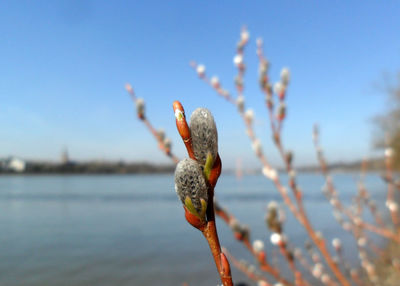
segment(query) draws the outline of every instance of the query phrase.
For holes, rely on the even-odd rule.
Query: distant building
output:
[[[16,172],[24,172],[26,168],[26,162],[24,160],[17,158],[11,158],[11,159],[8,165],[8,169],[9,169]]]
[[[19,172],[24,172],[26,169],[26,165],[27,165],[25,161],[19,158],[13,157],[9,157],[9,158],[1,160],[0,165],[1,169],[6,171]]]
[[[5,159],[0,159],[0,170],[6,170],[7,164]]]
[[[68,165],[66,164],[70,163],[68,151],[67,147],[66,149],[65,147],[61,154],[61,163],[65,165]]]

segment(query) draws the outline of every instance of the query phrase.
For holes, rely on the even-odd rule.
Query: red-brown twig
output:
[[[299,261],[303,268],[309,272],[311,276],[315,278],[316,279],[320,279],[322,283],[326,285],[327,283],[324,282],[324,279],[321,279],[321,277],[317,278],[317,276],[316,278],[313,272],[313,267],[311,266],[303,255],[301,250],[298,248],[297,247],[294,251],[294,255],[297,261]]]
[[[221,251],[221,249],[215,224],[215,219],[213,203],[214,187],[221,171],[221,162],[219,156],[218,156],[210,176],[209,181],[208,197],[211,198],[207,208],[207,224],[203,227],[199,228],[207,240],[215,261],[223,285],[229,286],[233,285],[231,276],[229,263],[225,256]],[[143,106],[137,110],[138,118],[142,121],[159,144],[160,149],[177,164],[180,160],[170,151],[170,147],[166,145],[159,133],[158,133],[147,119],[144,112],[144,106]],[[184,112],[183,108],[179,102],[174,102],[174,112],[179,109],[182,110],[183,120],[177,120],[177,124],[178,130],[185,144],[190,158],[195,159],[191,144],[191,137],[189,128],[184,117]],[[126,84],[126,89],[130,95],[135,104],[144,104],[137,98],[131,85]],[[186,215],[188,215],[187,211],[185,210]]]
[[[138,113],[138,118],[142,121],[159,144],[160,150],[166,155],[172,159],[175,164],[179,163],[179,159],[171,152],[165,150],[164,145],[157,131],[153,127],[148,120],[143,114]],[[186,121],[182,122],[178,121],[177,124],[182,125],[178,129],[186,147],[190,158],[195,159],[194,156],[193,151],[191,147],[191,139],[189,127],[187,125]],[[133,89],[130,84],[126,84],[126,89],[131,97],[135,105],[139,99],[136,96]],[[207,237],[216,232],[210,229],[215,228],[215,223],[211,223],[208,228],[208,230],[203,230],[203,235]],[[177,109],[181,108],[183,111],[183,107],[179,104],[181,103],[176,103],[176,107]],[[210,248],[214,249],[219,247],[210,246]],[[210,241],[216,241],[215,237],[214,239],[210,239]],[[217,216],[222,214],[217,212]],[[210,205],[208,209],[211,209]]]
[[[393,178],[393,158],[394,154],[393,149],[389,148],[388,147],[385,151],[385,167],[386,172],[385,176],[387,179],[387,184],[388,188],[386,205],[388,208],[390,212],[392,220],[393,225],[394,225],[398,233],[400,234],[399,222],[398,205],[396,201],[395,203],[394,195],[395,187],[393,183],[392,184]]]
[[[199,229],[207,240],[209,247],[214,259],[221,281],[224,286],[233,286],[229,262],[225,255],[221,250],[219,239],[215,222],[215,216],[213,199],[214,197],[214,189],[221,172],[221,161],[218,154],[208,180],[208,203],[206,212],[207,218],[206,222],[200,226],[196,226],[190,222],[187,215],[186,217],[188,222]],[[190,130],[186,121],[185,112],[180,102],[176,101],[173,104],[173,108],[176,120],[177,129],[186,147],[189,156],[196,161],[191,142]]]
[[[220,207],[217,203],[215,209],[216,214],[220,216],[227,225],[231,227],[233,233],[235,238],[244,245],[244,246],[252,255],[258,263],[261,270],[269,274],[274,277],[277,281],[282,283],[286,285],[293,285],[291,283],[281,276],[279,269],[275,267],[268,263],[267,256],[265,251],[256,252],[250,242],[248,233],[246,233],[248,230],[241,226],[241,225],[237,219],[225,209]]]
[[[142,112],[138,112],[138,117],[144,124],[157,141],[159,149],[167,156],[176,164],[180,161],[179,160],[171,151],[171,146],[170,140],[162,137],[165,135],[161,135],[152,125],[145,115],[143,110]],[[140,102],[135,93],[131,85],[126,83],[125,87],[130,96],[132,100],[136,105],[139,104],[145,104],[142,102]]]
[[[351,211],[344,207],[337,195],[337,192],[332,179],[329,172],[321,147],[319,145],[319,135],[318,128],[315,126],[313,135],[314,145],[317,152],[317,156],[320,166],[321,171],[324,177],[326,182],[326,186],[327,190],[332,198],[331,202],[334,207],[342,213],[343,213],[350,219],[352,223],[359,227],[363,228],[384,237],[395,241],[400,243],[400,236],[395,233],[389,229],[377,226],[370,223],[366,222],[359,217],[354,215]]]
[[[357,185],[358,190],[358,194],[355,199],[357,206],[357,216],[361,216],[362,210],[362,204],[363,202],[367,205],[370,212],[374,218],[376,224],[382,228],[386,227],[380,214],[377,209],[375,202],[371,199],[370,195],[363,181],[360,181]]]
[[[268,286],[272,286],[264,276],[258,274],[254,271],[251,271],[248,266],[243,263],[239,261],[225,248],[221,249],[232,262],[234,266],[242,272],[248,277],[252,280],[257,282],[262,281],[263,281],[266,283],[263,285]]]
[[[229,100],[230,103],[235,104],[238,108],[239,113],[244,121],[246,126],[246,132],[252,142],[253,147],[256,154],[263,166],[263,172],[268,178],[272,180],[284,201],[296,218],[306,230],[309,235],[322,254],[331,269],[342,285],[349,286],[350,284],[343,274],[334,262],[334,261],[326,247],[324,240],[319,238],[313,228],[305,212],[302,202],[302,193],[296,188],[292,188],[296,199],[297,208],[296,206],[289,196],[285,188],[281,184],[277,173],[269,164],[261,149],[260,141],[255,136],[252,126],[253,116],[252,111],[248,110],[246,113],[244,110],[243,83],[243,76],[245,69],[245,65],[243,61],[243,53],[244,47],[247,42],[247,40],[238,46],[237,53],[234,61],[239,71],[235,80],[238,97],[237,101]],[[278,123],[276,128],[275,126],[272,113],[270,113],[271,122],[271,126],[273,130],[274,140],[279,147],[280,139],[279,133],[282,125],[281,122],[283,120],[285,113],[283,102],[285,95],[285,88],[278,94],[281,104],[280,112],[278,115]],[[204,69],[203,69],[201,73],[197,70],[200,77],[207,82]],[[267,85],[267,96],[272,92],[271,87]],[[283,149],[278,147],[283,157],[284,156]],[[208,84],[218,91],[214,85],[211,82]],[[263,59],[262,53],[259,53],[259,58]],[[219,84],[218,88],[222,88]]]

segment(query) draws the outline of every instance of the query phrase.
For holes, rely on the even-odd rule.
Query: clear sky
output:
[[[322,143],[330,161],[352,160],[373,154],[371,118],[386,107],[385,99],[374,87],[374,83],[379,82],[384,72],[392,74],[398,71],[400,66],[400,3],[396,1],[133,1],[12,1],[0,1],[0,156],[16,155],[23,158],[58,160],[63,147],[67,146],[72,158],[78,160],[104,159],[111,160],[169,162],[158,150],[156,144],[145,128],[136,118],[132,102],[124,89],[124,84],[129,81],[134,87],[138,96],[146,100],[148,117],[155,127],[163,127],[174,144],[173,150],[181,158],[185,154],[183,146],[177,135],[171,105],[175,99],[182,101],[188,113],[200,106],[209,108],[213,112],[219,129],[220,153],[225,166],[233,166],[236,158],[241,157],[246,166],[253,166],[255,160],[241,121],[235,109],[199,80],[188,64],[191,59],[205,64],[210,75],[219,75],[224,86],[233,91],[232,81],[236,71],[232,61],[241,26],[245,24],[249,28],[251,39],[245,58],[248,68],[245,80],[247,105],[255,110],[258,136],[262,139],[265,152],[272,162],[279,162],[277,153],[271,143],[266,111],[257,81],[256,37],[264,38],[266,54],[272,64],[269,76],[276,81],[283,66],[290,67],[292,78],[287,100],[288,114],[283,133],[285,145],[295,151],[296,164],[313,164],[315,159],[311,138],[312,124],[319,122],[322,132]]]

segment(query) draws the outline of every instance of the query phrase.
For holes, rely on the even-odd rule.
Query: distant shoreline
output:
[[[62,166],[64,167],[40,168],[42,169],[29,170],[22,172],[8,171],[0,170],[0,177],[4,175],[13,175],[17,176],[22,175],[27,175],[31,176],[40,175],[144,175],[173,174],[175,170],[175,165],[138,165],[134,164],[124,168],[119,167],[111,168],[108,166],[99,166],[87,168],[86,166],[68,167]],[[345,173],[360,173],[360,168],[351,168],[329,167],[332,174]],[[318,167],[301,167],[296,169],[296,172],[300,174],[317,174],[321,172]],[[245,176],[261,175],[261,170],[257,169],[253,169],[251,170],[244,170],[242,174]],[[371,168],[366,171],[368,173],[376,173],[383,172],[384,169]],[[236,174],[235,170],[231,169],[227,169],[222,172],[224,174]],[[285,170],[279,169],[279,173],[285,173]]]
[[[172,173],[175,169],[175,165],[167,164],[169,165],[161,165],[146,163],[103,162],[87,162],[81,163],[79,162],[58,163],[36,162],[26,162],[26,168],[22,171],[16,171],[9,169],[0,169],[0,175],[8,174],[23,175],[37,175],[46,174],[50,175],[53,174],[57,175],[68,174],[97,174],[101,175],[110,174],[153,174]]]
[[[100,161],[80,162],[54,163],[52,162],[26,161],[24,171],[16,171],[9,168],[0,168],[0,176],[5,174],[9,175],[13,174],[18,175],[38,175],[45,174],[49,175],[76,174],[94,174],[102,175],[111,174],[169,174],[175,172],[175,165],[171,164],[156,164],[143,162],[127,163],[122,161],[116,162],[104,162]],[[332,173],[349,172],[361,172],[361,161],[355,161],[357,162],[344,163],[342,162],[330,164],[328,167]],[[366,172],[376,172],[383,171],[385,168],[383,159],[373,159],[368,161]],[[320,173],[320,166],[300,166],[294,169],[299,173]],[[259,174],[260,170],[256,168],[252,169],[242,170],[242,173],[246,175]],[[223,173],[235,173],[235,169],[225,169]],[[285,171],[282,169],[278,168],[281,173]]]

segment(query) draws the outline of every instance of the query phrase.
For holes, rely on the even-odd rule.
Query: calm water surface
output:
[[[175,194],[172,175],[135,175],[79,176],[65,175],[61,176],[0,176],[0,285],[8,286],[23,285],[77,285],[181,285],[184,281],[192,285],[217,285],[218,277],[206,244],[200,233],[185,222],[182,207]],[[263,239],[266,243],[268,252],[273,253],[273,248],[268,241],[270,237],[263,220],[267,203],[271,200],[280,201],[277,192],[267,180],[260,176],[248,176],[237,182],[234,176],[222,174],[215,193],[221,204],[235,214],[239,220],[251,226],[253,239]],[[304,198],[310,217],[317,229],[321,230],[326,238],[340,237],[345,241],[346,255],[351,263],[358,262],[353,251],[355,244],[349,235],[340,230],[340,226],[333,219],[331,208],[321,193],[322,179],[319,175],[304,174],[299,177],[299,183],[304,191]],[[237,257],[252,260],[242,246],[234,240],[228,227],[218,220],[221,243],[229,248]],[[334,177],[342,199],[348,203],[356,192],[355,175],[341,174]],[[289,214],[284,228],[294,246],[302,246],[306,238],[304,231]],[[374,198],[382,202],[385,196],[385,187],[377,175],[368,175],[367,184]],[[247,281],[245,277],[233,269],[234,281]],[[377,204],[382,211],[383,204]]]

